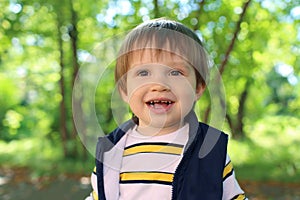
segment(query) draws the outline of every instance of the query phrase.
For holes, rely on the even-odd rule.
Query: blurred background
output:
[[[94,166],[94,157],[84,146],[77,134],[86,135],[83,128],[79,134],[72,117],[72,90],[76,75],[81,68],[86,67],[93,57],[92,53],[97,44],[102,44],[103,51],[116,48],[121,41],[105,43],[105,41],[129,30],[146,20],[163,16],[180,21],[195,31],[202,41],[222,77],[226,96],[226,118],[221,129],[230,135],[229,150],[237,176],[243,188],[251,199],[300,199],[300,76],[300,0],[196,0],[192,1],[166,0],[97,0],[0,0],[0,199],[82,199],[90,193],[89,176]],[[95,96],[95,106],[98,122],[106,133],[112,131],[116,125],[110,106],[114,83],[113,71],[110,67],[103,83],[91,96]],[[202,121],[210,123],[210,95],[207,91],[200,101],[197,114]],[[107,53],[99,54],[97,58],[105,62]]]

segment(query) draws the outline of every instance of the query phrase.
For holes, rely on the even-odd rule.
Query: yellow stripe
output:
[[[121,181],[140,180],[149,180],[162,181],[171,182],[173,181],[173,177],[174,175],[172,174],[160,172],[128,172],[126,173],[121,173],[120,176]]]
[[[232,171],[233,170],[233,166],[231,162],[229,162],[224,169],[223,174],[223,178],[227,176],[226,175]]]
[[[126,156],[139,153],[146,153],[144,152],[151,153],[164,153],[175,154],[180,155],[182,152],[182,147],[168,146],[167,144],[166,146],[162,145],[143,145],[141,146],[135,146],[131,148],[125,150],[123,156]]]
[[[92,193],[93,200],[98,200],[98,196],[96,192],[94,190]]]
[[[238,200],[244,200],[245,199],[245,195],[243,194],[238,195],[236,198],[233,199]]]
[[[93,172],[97,173],[96,172],[96,167],[94,167]]]

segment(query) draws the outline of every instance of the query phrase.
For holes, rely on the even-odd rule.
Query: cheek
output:
[[[195,101],[196,97],[195,92],[191,91],[187,92],[187,90],[183,95],[182,93],[181,100],[181,101],[183,108],[188,108],[192,107]]]
[[[134,81],[128,81],[127,84],[127,92],[128,96],[132,97],[135,92],[137,91],[140,84]]]
[[[129,92],[130,91],[135,91],[139,89],[144,86],[147,82],[147,79],[143,78],[131,77],[130,75],[127,79],[127,83],[126,84]]]
[[[145,89],[143,88],[146,88],[140,85],[130,84],[132,85],[127,85],[127,95],[128,103],[133,104],[134,107],[135,106],[137,105],[134,105],[135,103],[143,101],[143,97],[145,93]]]
[[[121,90],[120,94],[121,94],[123,101],[129,104],[130,104],[134,101],[135,101],[139,98],[140,98],[138,86],[129,82],[128,84],[127,82],[126,88],[126,92],[124,92]]]
[[[175,94],[179,96],[178,97],[191,99],[195,96],[196,92],[196,82],[192,80],[182,79],[184,80],[181,80],[173,81],[172,86],[174,93],[177,93]]]

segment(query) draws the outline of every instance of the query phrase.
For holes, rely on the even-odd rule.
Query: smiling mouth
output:
[[[168,106],[174,103],[173,101],[167,100],[152,100],[145,103],[150,106],[155,107],[155,105]]]
[[[162,114],[168,112],[172,107],[175,102],[170,100],[151,100],[145,103],[147,104],[147,105],[151,111],[157,114]]]

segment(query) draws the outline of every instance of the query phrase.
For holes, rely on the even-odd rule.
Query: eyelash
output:
[[[141,70],[137,72],[137,75],[140,76],[145,76],[149,75],[149,72],[146,70]],[[145,73],[146,73],[146,74],[145,75]]]
[[[181,71],[179,70],[172,70],[169,74],[173,76],[180,76],[185,74]],[[172,73],[174,73],[175,71],[176,75]]]
[[[170,76],[183,76],[184,74],[185,73],[180,70],[173,69],[175,70],[171,70],[169,73]],[[137,72],[137,76],[143,76],[141,77],[146,76],[147,76],[151,73],[147,70],[141,70]]]

